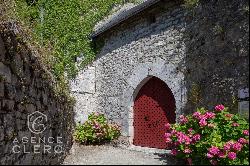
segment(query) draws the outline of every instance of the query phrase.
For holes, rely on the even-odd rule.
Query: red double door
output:
[[[156,77],[152,77],[140,90],[134,102],[134,137],[133,144],[138,146],[156,148],[163,149],[168,148],[164,140],[164,134],[166,131],[164,125],[167,123],[175,123],[175,117],[176,119],[175,110],[175,100],[173,95],[171,91],[167,85],[161,80]]]

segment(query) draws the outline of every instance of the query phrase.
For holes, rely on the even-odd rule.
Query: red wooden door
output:
[[[173,95],[171,91],[165,83],[161,80],[155,77],[152,77],[140,90],[134,102],[134,137],[133,144],[139,146],[156,148],[163,149],[168,148],[164,140],[165,127],[163,126],[167,123],[175,123],[175,117],[176,119],[175,110],[175,100]]]

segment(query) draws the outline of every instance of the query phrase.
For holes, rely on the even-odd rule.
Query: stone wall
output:
[[[201,0],[199,6],[190,11],[187,18],[188,26],[186,27],[184,41],[185,39],[186,51],[185,49],[186,56],[184,64],[185,68],[183,71],[185,74],[186,86],[188,90],[188,105],[186,105],[186,110],[191,111],[196,107],[204,106],[211,109],[215,104],[222,103],[230,107],[232,112],[237,112],[238,102],[238,90],[246,87],[249,88],[249,8],[249,2],[246,0]]]
[[[247,10],[248,2],[245,0],[210,0],[212,1],[201,0],[197,8],[188,9],[183,6],[181,1],[163,1],[149,8],[136,16],[131,18],[102,34],[95,39],[95,45],[98,52],[96,60],[91,64],[79,73],[78,77],[72,82],[72,93],[76,96],[75,117],[75,121],[77,122],[86,120],[88,113],[95,111],[105,113],[109,119],[122,124],[122,134],[133,139],[133,102],[140,87],[152,76],[156,76],[165,82],[169,87],[174,95],[176,102],[176,113],[178,118],[180,114],[185,113],[193,112],[196,107],[205,106],[203,107],[212,108],[217,104],[221,103],[234,108],[233,112],[237,112],[237,93],[240,88],[249,87],[248,77],[249,79],[249,55],[248,46],[249,31],[248,21],[249,9]]]
[[[29,48],[14,32],[9,30],[8,26],[1,26],[0,41],[0,165],[11,164],[39,164],[37,165],[58,164],[61,162],[72,145],[73,105],[68,102],[67,98],[62,96],[57,96],[53,88],[53,80],[49,73],[41,64],[35,54],[33,54]],[[44,118],[37,121],[33,121],[35,117]],[[37,125],[35,128],[32,124]],[[58,137],[58,141],[54,140]],[[27,122],[29,118],[30,123]],[[38,122],[36,124],[32,122]]]
[[[72,91],[76,98],[76,104],[75,108],[76,114],[75,118],[76,122],[86,120],[87,114],[93,111],[105,113],[109,119],[119,123],[122,127],[122,134],[125,136],[133,136],[133,130],[132,126],[133,120],[133,102],[139,89],[151,76],[155,76],[163,80],[171,89],[175,97],[177,109],[176,110],[177,115],[181,114],[186,101],[186,90],[183,85],[184,77],[183,73],[177,70],[179,64],[185,56],[184,52],[185,46],[182,39],[185,28],[185,9],[179,5],[179,1],[172,1],[167,3],[159,4],[136,17],[121,25],[112,31],[102,35],[96,40],[96,45],[103,45],[95,61],[80,73],[78,77],[72,82]]]

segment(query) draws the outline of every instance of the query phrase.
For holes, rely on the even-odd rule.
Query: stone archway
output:
[[[170,88],[175,99],[176,104],[176,108],[175,112],[176,116],[176,121],[178,121],[178,117],[183,113],[183,109],[187,102],[186,89],[184,79],[184,73],[177,71],[177,65],[169,63],[166,63],[166,61],[160,58],[158,58],[152,62],[142,63],[138,64],[133,70],[131,75],[126,82],[129,84],[123,93],[122,98],[122,103],[124,107],[128,113],[127,124],[127,134],[129,138],[130,145],[133,145],[134,133],[134,125],[133,127],[134,119],[134,114],[133,109],[134,105],[134,101],[139,91],[148,80],[154,76],[162,80]]]
[[[156,77],[151,77],[141,88],[138,93],[135,99],[134,104],[133,110],[134,118],[133,116],[134,122],[133,124],[134,128],[134,135],[133,144],[138,146],[155,148],[164,149],[168,147],[164,141],[163,137],[165,130],[164,124],[169,123],[175,123],[176,118],[175,111],[175,100],[173,95],[171,91],[167,85],[163,81]]]

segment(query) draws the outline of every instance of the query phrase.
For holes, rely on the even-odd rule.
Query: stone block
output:
[[[5,84],[5,89],[4,87],[5,91],[5,95],[7,96],[4,96],[8,99],[12,99],[11,100],[15,97],[16,91],[15,86],[11,84]]]
[[[3,109],[4,109],[8,111],[13,111],[14,109],[15,101],[11,100],[3,100],[3,107],[2,105]]]
[[[18,140],[20,140],[25,137],[30,138],[31,136],[31,132],[29,131],[19,131],[17,136]]]
[[[14,137],[14,128],[12,127],[7,127],[6,132],[5,130],[6,136],[5,134],[5,139],[10,140]]]
[[[2,80],[3,78],[5,82],[10,83],[11,83],[11,72],[10,68],[5,65],[1,62],[0,63],[0,76]]]
[[[7,127],[14,126],[14,119],[13,114],[6,114],[3,119],[4,121],[4,127]]]
[[[4,127],[2,126],[0,126],[0,142],[4,140],[5,136],[4,131]]]
[[[0,81],[0,97],[4,97],[4,82],[2,81]]]
[[[81,71],[75,79],[71,81],[71,91],[76,92],[80,92],[95,93],[95,67],[91,66],[86,68],[88,69],[84,69],[86,70]]]
[[[74,96],[78,99],[75,105],[75,107],[74,109],[76,114],[75,115],[75,122],[81,122],[81,123],[87,120],[89,114],[95,111],[95,100],[92,94],[74,94]]]
[[[33,104],[26,104],[26,110],[30,113],[32,113],[36,111],[36,106]]]
[[[23,69],[23,62],[20,55],[18,54],[17,53],[14,57],[14,58],[13,62],[12,60],[10,66],[14,74],[20,76],[18,77],[22,77],[24,76]]]
[[[4,61],[5,54],[6,52],[3,40],[2,39],[0,35],[0,61]]]
[[[16,127],[18,131],[19,129],[19,131],[26,127],[27,123],[27,121],[25,120],[20,119],[16,119]]]
[[[133,73],[127,81],[127,82],[132,88],[136,89],[137,87],[141,82],[145,78],[148,76],[148,65],[146,64],[138,64],[138,66],[134,69],[133,70],[134,72]]]
[[[30,154],[26,154],[25,156],[21,161],[21,165],[31,165],[33,161],[33,156],[34,158],[33,154],[34,155],[33,153],[28,153]],[[35,161],[35,163],[36,163],[36,162]]]
[[[42,95],[42,101],[44,105],[47,105],[48,103],[48,96],[43,90]]]

